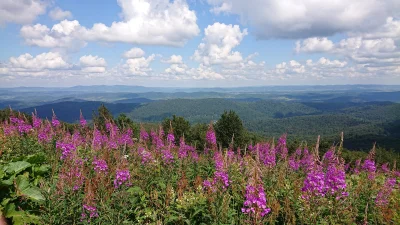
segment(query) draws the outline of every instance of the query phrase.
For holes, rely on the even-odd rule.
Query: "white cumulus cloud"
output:
[[[241,32],[239,25],[228,25],[218,22],[205,28],[205,36],[202,43],[200,44],[192,57],[193,59],[206,65],[215,64],[234,63],[239,62],[243,60],[241,53],[237,51],[233,51],[233,48],[237,47],[248,33],[246,28]]]
[[[85,38],[89,40],[99,41],[132,43],[137,44],[159,45],[182,46],[190,39],[198,35],[199,31],[197,23],[197,19],[195,11],[191,10],[185,0],[118,0],[118,3],[122,10],[123,21],[113,22],[110,26],[100,23],[94,24],[92,28],[88,29]]]
[[[86,56],[82,56],[79,61],[80,61],[80,65],[84,67],[103,67],[107,66],[107,64],[104,58],[103,58],[96,56],[88,55],[84,55]]]
[[[150,66],[151,62],[155,59],[155,55],[153,54],[147,57],[132,58],[128,59],[127,59],[125,64],[123,66],[126,71],[126,73],[129,75],[142,76],[148,76],[152,69]]]
[[[321,38],[317,37],[312,37],[314,38],[309,38],[302,41],[303,42],[298,41],[296,42],[296,46],[295,50],[297,53],[304,52],[326,52],[331,50],[334,46],[333,42],[325,37]]]
[[[31,23],[40,15],[46,13],[47,1],[37,0],[0,0],[0,25],[4,25],[8,23],[26,24]]]
[[[338,33],[358,31],[363,31],[379,27],[384,24],[386,19],[391,16],[398,16],[400,11],[400,1],[390,0],[337,0],[333,1],[319,0],[250,0],[246,1],[240,0],[206,0],[212,7],[211,12],[218,13],[224,12],[239,15],[242,22],[252,25],[255,29],[254,33],[259,38],[304,38],[316,36],[330,36]]]
[[[145,53],[142,49],[138,48],[133,48],[128,51],[127,51],[122,55],[126,58],[139,58],[144,56],[145,54]]]
[[[20,57],[11,57],[9,61],[10,61],[10,64],[11,68],[21,69],[32,70],[55,69],[59,69],[68,68],[70,65],[65,61],[64,60],[60,54],[55,52],[50,52],[46,53],[43,53],[36,56],[35,57],[27,53],[19,56]]]
[[[72,13],[69,11],[65,11],[58,7],[57,7],[53,9],[49,12],[49,14],[50,18],[54,20],[58,20],[71,19],[72,17]]]
[[[76,20],[71,21],[67,20],[64,20],[59,23],[55,24],[51,29],[44,25],[39,24],[33,25],[26,25],[21,28],[20,32],[21,36],[25,39],[25,43],[29,45],[47,48],[60,48],[72,50],[78,50],[83,47],[88,43],[81,39],[81,34],[85,32],[84,28],[80,26],[79,22]]]
[[[181,64],[183,63],[182,56],[180,55],[171,55],[169,59],[163,60],[162,61],[163,63],[176,64]]]
[[[97,56],[87,55],[83,56],[79,60],[82,71],[90,73],[98,73],[105,72],[107,64],[105,59]]]

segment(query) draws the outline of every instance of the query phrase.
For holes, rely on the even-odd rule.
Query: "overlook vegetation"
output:
[[[9,110],[0,111],[0,194],[1,200],[0,215],[13,224],[222,224],[397,224],[400,220],[398,200],[400,200],[399,185],[400,172],[396,169],[396,161],[400,160],[399,154],[374,146],[370,152],[352,151],[343,148],[343,140],[338,136],[338,142],[332,145],[319,138],[312,142],[289,141],[286,134],[274,139],[254,135],[246,130],[240,117],[233,111],[225,111],[215,123],[191,125],[185,118],[177,116],[165,118],[159,128],[137,124],[123,113],[115,118],[103,104],[93,115],[93,124],[88,123],[82,114],[77,125],[60,122],[54,113],[50,120],[42,120],[34,114],[30,116]]]

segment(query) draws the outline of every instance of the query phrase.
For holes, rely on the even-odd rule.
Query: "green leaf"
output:
[[[15,182],[16,180],[16,186],[18,189],[18,190],[22,191],[28,188],[29,188],[29,181],[27,177],[22,175],[20,175],[16,178]]]
[[[9,186],[13,185],[13,182],[15,178],[14,174],[13,177],[12,175],[9,179],[5,180],[1,180],[0,183],[0,187],[5,186]]]
[[[162,190],[166,189],[166,186],[164,182],[160,181],[159,183],[158,181],[158,185]]]
[[[45,201],[45,198],[41,192],[39,188],[35,187],[29,187],[29,188],[22,190],[21,191],[22,194],[27,197],[34,201],[39,202]]]
[[[136,194],[141,195],[143,194],[143,190],[139,187],[137,186],[135,186],[130,188],[126,191],[131,194]]]
[[[16,162],[10,162],[6,168],[6,172],[8,173],[12,173],[17,174],[21,172],[30,167],[31,167],[31,164],[25,161],[20,161]]]
[[[39,167],[34,167],[34,169],[35,173],[40,174],[41,174],[41,175],[49,172],[50,170],[50,166],[48,165],[42,165]]]
[[[27,156],[25,160],[30,163],[33,164],[38,164],[45,163],[46,161],[46,157],[44,153],[38,153],[36,154]]]

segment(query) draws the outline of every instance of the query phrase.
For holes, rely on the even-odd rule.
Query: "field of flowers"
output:
[[[11,224],[205,224],[400,224],[400,205],[399,182],[400,172],[396,170],[396,165],[377,165],[374,160],[375,154],[373,148],[367,158],[346,163],[341,156],[342,146],[333,146],[322,155],[317,142],[314,146],[301,145],[295,152],[288,152],[285,134],[276,140],[250,145],[244,149],[220,149],[211,123],[205,138],[205,149],[199,149],[186,143],[184,137],[174,137],[172,130],[165,134],[162,129],[148,131],[141,129],[139,139],[133,137],[133,131],[119,126],[108,120],[104,129],[88,124],[82,116],[73,130],[68,129],[53,116],[52,120],[41,120],[34,114],[30,120],[15,112],[0,128],[0,213]]]

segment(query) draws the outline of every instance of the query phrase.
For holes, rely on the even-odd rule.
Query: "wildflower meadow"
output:
[[[43,120],[34,114],[29,118],[15,112],[0,126],[0,211],[3,218],[10,224],[207,224],[400,224],[400,202],[399,183],[400,173],[394,163],[377,164],[375,160],[375,149],[372,145],[368,157],[347,163],[342,156],[342,145],[338,144],[320,153],[319,140],[312,144],[301,143],[295,151],[288,151],[286,135],[259,143],[250,143],[244,148],[220,148],[212,122],[204,138],[205,142],[202,149],[185,142],[185,137],[175,137],[172,125],[168,133],[161,129],[146,130],[142,126],[137,139],[131,129],[118,126],[111,120],[107,121],[103,130],[100,125],[87,122],[81,114],[80,123],[68,128],[54,116],[49,120]]]

